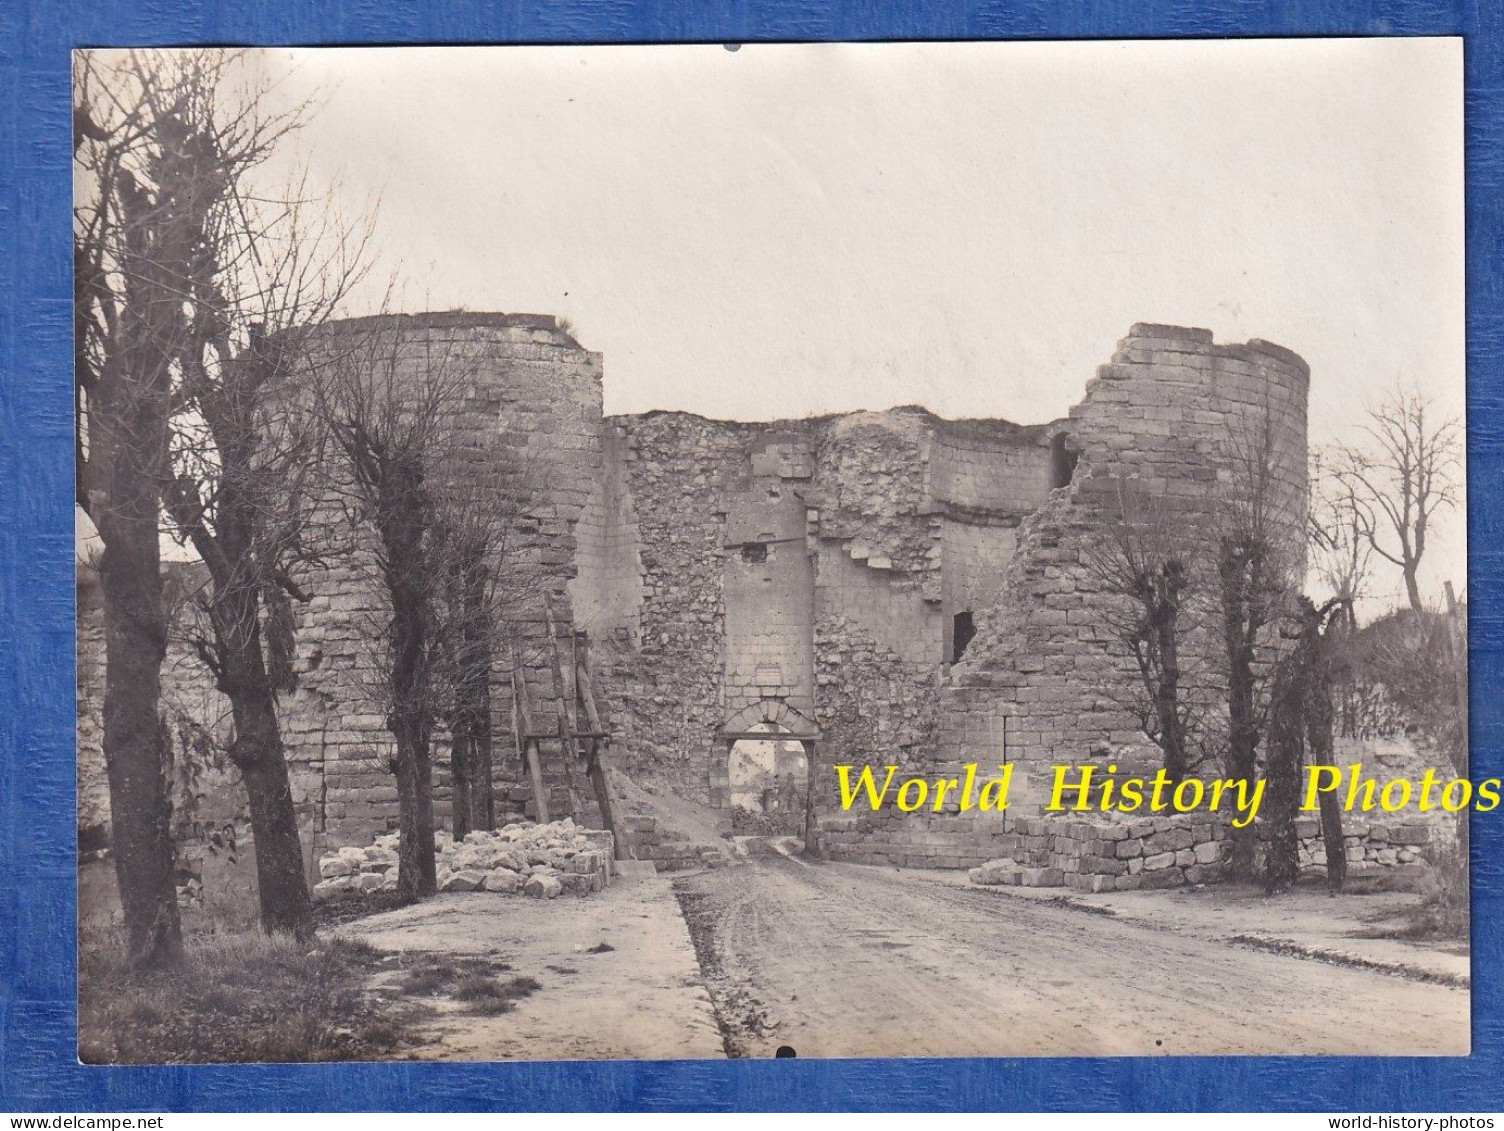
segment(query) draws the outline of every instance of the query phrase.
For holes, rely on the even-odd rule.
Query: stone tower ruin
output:
[[[1152,756],[1120,702],[1135,676],[1103,637],[1102,603],[1084,563],[1121,484],[1181,501],[1185,514],[1214,514],[1235,482],[1238,439],[1263,428],[1271,438],[1281,536],[1292,559],[1303,560],[1308,367],[1294,353],[1263,341],[1218,345],[1207,330],[1136,324],[1066,418],[1041,424],[941,419],[919,406],[763,423],[711,420],[679,411],[603,417],[603,364],[552,317],[455,312],[337,323],[318,332],[313,349],[334,348],[348,335],[389,335],[401,365],[421,365],[438,351],[465,364],[465,397],[455,408],[481,446],[526,469],[534,487],[509,556],[537,581],[508,616],[531,698],[546,730],[558,703],[540,642],[565,638],[588,646],[614,763],[629,775],[720,814],[729,807],[731,742],[755,728],[813,742],[816,806],[827,852],[866,861],[961,867],[1003,855],[1092,872],[1096,838],[1035,830],[1030,814],[840,813],[828,767],[838,756],[936,774],[969,762],[1017,765],[1022,780],[1047,763]],[[358,556],[334,557],[306,581],[314,599],[297,613],[297,688],[281,701],[284,730],[309,852],[365,842],[395,826],[397,804],[384,717],[358,694],[358,673],[369,661],[380,595]],[[512,685],[498,673],[493,690],[497,813],[527,812],[530,794],[512,730]],[[598,820],[578,775],[554,746],[543,756],[554,812]],[[439,821],[447,803],[442,765],[437,777]]]

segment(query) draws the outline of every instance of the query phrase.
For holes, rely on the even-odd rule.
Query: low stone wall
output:
[[[1131,821],[1062,819],[1048,815],[1018,820],[1014,835],[1019,847],[1018,857],[1037,864],[1034,886],[1064,886],[1093,891],[1170,887],[1221,879],[1230,831],[1225,823],[1209,820],[1205,815],[1187,814]],[[985,872],[995,861],[976,871]]]
[[[956,816],[885,814],[828,818],[821,822],[826,852],[833,858],[868,864],[945,869],[969,868],[978,883],[1062,887],[1095,892],[1190,885],[1223,879],[1231,834],[1227,821],[1202,814],[1180,814],[1138,819],[1094,814],[1089,819],[1070,814]],[[1452,816],[1439,811],[1344,815],[1349,881],[1409,886],[1422,879],[1428,867],[1428,852],[1445,849],[1454,837]],[[1317,816],[1297,819],[1302,874],[1324,877],[1326,856]],[[1265,839],[1267,826],[1259,822],[1260,840]]]
[[[552,898],[565,892],[584,896],[604,889],[613,878],[613,838],[609,831],[578,828],[570,818],[543,825],[516,822],[493,832],[472,832],[457,844],[447,832],[437,832],[437,875],[440,891],[483,891],[507,894],[521,893],[538,898]],[[367,846],[346,846],[324,855],[319,862],[321,881],[312,892],[317,900],[352,893],[396,890],[398,869],[397,833],[383,835]]]

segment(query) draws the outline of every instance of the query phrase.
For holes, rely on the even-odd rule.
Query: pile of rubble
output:
[[[436,833],[438,887],[442,891],[482,891],[552,898],[566,892],[582,895],[605,889],[613,876],[613,840],[611,832],[577,827],[570,817],[547,824],[514,823],[492,832],[470,832],[458,843],[444,830]],[[388,833],[367,847],[343,847],[320,858],[320,883],[314,888],[314,897],[321,899],[349,892],[395,891],[398,872],[398,833]]]

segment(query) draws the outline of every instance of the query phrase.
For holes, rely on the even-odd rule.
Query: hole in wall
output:
[[[766,562],[768,557],[768,547],[761,543],[748,543],[741,546],[741,557],[743,562],[753,564]]]
[[[1068,486],[1072,481],[1079,459],[1079,453],[1070,450],[1067,446],[1069,437],[1067,433],[1059,432],[1051,439],[1051,488],[1056,489]]]
[[[975,628],[973,615],[972,611],[963,611],[955,614],[953,618],[952,633],[952,653],[950,658],[952,663],[960,661],[970,643],[975,635]]]

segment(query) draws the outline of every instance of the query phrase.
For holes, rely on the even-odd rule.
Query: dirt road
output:
[[[416,905],[358,920],[339,929],[340,936],[361,940],[387,953],[390,964],[371,984],[375,992],[421,1003],[431,1016],[411,1032],[417,1047],[410,1055],[434,1060],[718,1059],[724,1051],[712,1006],[701,983],[693,949],[668,881],[647,866],[645,875],[622,874],[604,893],[545,901],[483,893],[448,893]],[[534,989],[499,1010],[459,999],[443,978],[432,978],[414,992],[410,978],[458,966],[465,972],[493,972],[499,981],[523,976]]]
[[[763,844],[742,864],[680,879],[676,886],[732,1056],[770,1056],[782,1044],[805,1056],[902,1056],[1321,1054],[1464,1055],[1470,1050],[1468,990],[1251,949],[980,889],[970,890],[908,873],[843,864],[806,865]]]

